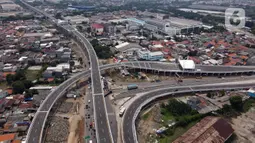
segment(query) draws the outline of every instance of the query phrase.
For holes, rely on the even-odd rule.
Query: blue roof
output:
[[[251,97],[255,98],[255,93],[249,92],[248,91],[248,95]]]
[[[127,18],[127,20],[138,23],[142,25],[146,24],[144,23],[146,22],[135,18]]]

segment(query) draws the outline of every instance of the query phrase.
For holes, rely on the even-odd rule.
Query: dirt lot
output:
[[[249,111],[243,114],[242,115],[232,119],[232,126],[235,131],[235,132],[237,136],[237,143],[254,143],[255,141],[255,108],[251,108]]]
[[[137,74],[137,71],[136,73],[130,72],[131,75],[129,76],[125,76],[123,77],[120,73],[119,71],[109,70],[108,69],[107,73],[111,78],[117,82],[146,82],[154,80],[152,79],[157,80],[162,80],[160,81],[167,80],[172,80],[175,78],[171,76],[160,76],[152,74],[147,73],[143,73],[148,77],[141,79],[137,78],[139,77],[133,76]]]
[[[155,136],[155,130],[159,128],[160,126],[160,124],[158,122],[159,117],[161,116],[160,111],[159,105],[157,105],[153,107],[155,107],[148,111],[145,111],[144,114],[141,115],[141,120],[139,122],[137,130],[138,134],[138,139],[139,143],[150,143],[154,142]]]

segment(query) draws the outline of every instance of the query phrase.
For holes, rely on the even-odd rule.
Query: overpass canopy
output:
[[[185,70],[195,70],[195,64],[193,60],[179,60],[179,63],[182,69]]]

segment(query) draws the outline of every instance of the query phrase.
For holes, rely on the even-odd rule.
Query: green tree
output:
[[[34,96],[36,94],[38,94],[38,91],[34,89],[30,90],[30,89],[26,90],[25,91],[25,98],[30,98]]]
[[[91,43],[93,47],[99,45],[99,41],[97,39],[93,39],[90,43]]]
[[[192,110],[192,108],[188,105],[183,102],[179,101],[178,101],[175,99],[170,99],[167,106],[166,107],[169,112],[173,115],[175,116],[179,116],[184,115],[191,114]]]
[[[30,90],[33,95],[35,94],[39,94],[38,90],[34,89],[31,89],[33,90]]]
[[[34,97],[33,96],[33,95],[30,90],[25,90],[25,96],[23,97],[28,98]]]
[[[91,28],[89,27],[86,29],[87,33],[90,33],[91,32]]]
[[[12,85],[14,95],[15,94],[22,94],[24,92],[25,88],[25,87],[22,81],[15,81]]]
[[[229,99],[232,107],[237,110],[240,111],[242,110],[242,104],[243,106],[242,97],[240,96],[233,96]]]
[[[22,80],[26,79],[24,70],[18,70],[15,75],[14,77],[14,81],[21,80]]]
[[[57,13],[55,16],[56,19],[62,19],[61,13]]]
[[[26,89],[28,89],[33,86],[33,83],[29,80],[24,80],[23,83]]]
[[[10,85],[13,83],[14,79],[14,75],[9,74],[6,76],[6,80],[9,86]]]
[[[220,96],[225,96],[225,91],[223,90],[220,91]]]

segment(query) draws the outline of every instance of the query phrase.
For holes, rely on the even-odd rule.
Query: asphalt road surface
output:
[[[167,95],[171,96],[171,94],[184,92],[192,92],[196,90],[196,91],[211,90],[230,89],[239,89],[243,87],[252,87],[255,85],[255,81],[254,83],[237,83],[233,84],[233,83],[209,85],[192,86],[184,87],[176,87],[150,92],[142,96],[133,102],[126,111],[123,117],[123,139],[125,143],[136,143],[136,136],[134,136],[134,132],[133,127],[134,123],[133,118],[135,115],[140,105],[147,100],[153,97],[164,94],[169,94]]]
[[[47,112],[40,112],[36,113],[39,114],[32,120],[36,120],[36,122],[33,122],[33,128],[31,128],[31,132],[29,138],[27,139],[27,143],[39,143],[41,140],[42,139],[41,136],[43,129],[43,125],[45,121],[46,115],[47,117]]]

